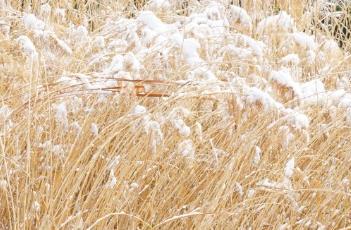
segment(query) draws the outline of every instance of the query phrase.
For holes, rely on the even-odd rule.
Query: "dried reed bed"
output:
[[[142,81],[122,77],[113,85],[87,89],[86,85],[108,80],[98,70],[112,59],[113,53],[106,53],[107,61],[92,63],[92,55],[102,50],[94,45],[75,47],[70,56],[52,37],[48,41],[32,39],[39,53],[39,59],[28,59],[14,38],[24,34],[34,39],[33,34],[23,27],[21,10],[32,4],[31,11],[40,14],[39,3],[35,1],[13,1],[10,9],[8,5],[1,9],[1,18],[12,27],[7,37],[1,33],[0,58],[1,79],[0,90],[1,99],[0,134],[0,228],[23,229],[207,229],[215,228],[224,229],[304,229],[348,229],[351,224],[350,174],[351,164],[351,141],[350,123],[345,108],[316,103],[304,104],[298,96],[294,88],[278,81],[269,83],[268,73],[259,69],[255,60],[242,58],[230,53],[226,54],[220,64],[219,80],[212,83],[198,81],[190,82],[179,81],[191,70],[185,62],[178,62],[176,56],[169,60],[167,70],[162,72],[153,53],[143,60]],[[51,1],[52,7],[65,7],[69,10],[63,23],[58,15],[51,14],[49,21],[58,38],[66,36],[67,21],[83,24],[90,12],[94,16],[86,21],[86,27],[95,23],[91,36],[112,36],[104,23],[108,17],[121,17],[124,11],[114,12],[124,6],[103,0],[97,9],[88,12],[86,7],[97,2],[76,1],[77,6],[72,6],[72,1]],[[335,48],[326,59],[310,63],[302,61],[299,74],[301,82],[320,78],[328,90],[334,90],[340,83],[347,93],[350,88],[348,84],[349,58],[345,51]],[[245,88],[228,77],[237,72],[251,85],[259,86],[272,85],[271,93],[285,106],[299,109],[311,119],[308,127],[297,127],[276,108],[266,110],[265,101],[257,100],[243,107],[241,97],[246,95]],[[269,35],[266,61],[276,69],[280,66],[279,60],[287,54],[280,48],[282,32]],[[264,18],[275,5],[264,4],[261,9],[250,5],[250,1],[242,1],[251,15],[257,11],[257,20]],[[299,15],[301,8],[292,2],[287,6],[291,15]],[[291,48],[302,57],[307,53],[302,47]],[[327,63],[332,65],[326,73],[320,71]],[[67,83],[58,80],[63,75],[72,80]],[[171,21],[181,16],[175,13],[167,19]],[[46,51],[50,49],[55,58],[50,59]],[[308,26],[296,20],[300,29]],[[189,6],[196,8],[198,3],[190,1]],[[202,47],[199,52],[205,57],[205,51]],[[250,35],[253,31],[242,31]]]

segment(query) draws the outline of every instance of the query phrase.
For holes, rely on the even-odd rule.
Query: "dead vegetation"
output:
[[[314,11],[313,5],[302,1],[240,1],[252,19],[249,30],[241,17],[232,20],[223,36],[200,37],[204,31],[184,26],[185,41],[192,45],[193,40],[185,40],[194,37],[199,40],[198,57],[176,45],[164,47],[158,43],[161,39],[131,20],[139,16],[144,4],[136,7],[128,20],[124,1],[50,1],[51,11],[45,10],[39,1],[0,1],[0,228],[19,229],[226,229],[347,229],[351,224],[351,187],[350,183],[351,157],[350,83],[348,54],[322,33],[310,35],[299,34],[311,24],[302,18],[312,19],[305,11]],[[173,8],[151,9],[168,24],[179,21],[186,25],[186,16],[206,10],[207,1],[189,1],[187,13],[175,12]],[[266,23],[259,29],[259,22],[273,14],[276,8],[284,10],[294,19],[297,28]],[[24,23],[24,12],[32,12],[46,22],[45,29]],[[137,55],[139,41],[139,37],[148,51]],[[280,78],[287,68],[291,73],[284,81]],[[209,15],[216,20],[222,16],[210,11]],[[318,90],[317,84],[323,84],[326,92]],[[33,47],[29,46],[22,34],[31,40]],[[312,7],[302,9],[301,2]],[[197,59],[206,60],[200,66]],[[229,2],[224,2],[224,13]],[[125,28],[136,31],[129,34]],[[279,73],[276,78],[272,69]]]

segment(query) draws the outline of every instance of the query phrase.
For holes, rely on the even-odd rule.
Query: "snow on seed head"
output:
[[[45,150],[46,153],[49,153],[61,158],[65,156],[65,152],[63,146],[59,144],[56,144],[56,145],[51,142],[51,140],[48,140],[43,143],[41,143],[37,146],[40,148],[44,150]]]
[[[75,132],[79,134],[80,133],[82,129],[78,122],[76,121],[72,123],[70,124],[72,125],[70,125]]]
[[[94,40],[94,45],[96,48],[100,48],[101,49],[105,47],[105,38],[102,36],[97,36]]]
[[[256,167],[259,163],[261,159],[262,152],[260,148],[258,147],[260,146],[255,146],[255,152],[253,160],[254,165],[256,165]]]
[[[51,140],[48,140],[43,143],[40,143],[39,146],[39,148],[46,149],[50,149],[51,148],[53,144],[52,144]]]
[[[284,57],[280,60],[280,63],[286,66],[290,65],[295,66],[296,66],[300,63],[300,59],[298,55],[291,53],[293,54],[289,54]]]
[[[59,8],[55,9],[54,13],[56,17],[57,17],[62,21],[64,21],[66,17],[66,9],[62,8]]]
[[[346,111],[346,121],[348,125],[351,125],[351,107],[349,108],[347,108]]]
[[[242,197],[244,195],[243,188],[239,182],[235,182],[235,191],[239,193],[240,197]]]
[[[0,32],[8,39],[10,34],[11,28],[10,24],[3,20],[0,20]]]
[[[114,56],[110,65],[107,70],[108,72],[113,73],[123,70],[124,66],[123,64],[124,62],[124,57],[121,55],[118,55]]]
[[[27,56],[33,60],[37,58],[38,56],[38,54],[34,45],[30,39],[26,36],[24,35],[20,35],[16,40],[19,44],[21,47],[23,51]]]
[[[56,155],[54,156],[63,157],[65,154],[65,152],[62,145],[56,144],[58,145],[54,145],[52,146],[50,152],[51,150],[52,154]]]
[[[230,15],[229,17],[232,23],[238,23],[246,27],[250,30],[251,30],[252,24],[252,20],[251,18],[246,11],[242,8],[237,6],[231,5],[230,8]]]
[[[177,150],[178,148],[178,153],[184,156],[184,157],[193,158],[194,158],[195,154],[195,149],[192,140],[188,139],[183,141],[179,143],[178,142]]]
[[[295,82],[292,77],[289,70],[285,68],[280,69],[282,70],[276,71],[272,71],[270,75],[270,80],[275,83],[278,87],[278,89],[281,89],[288,88],[293,97],[301,98],[302,94],[302,90],[298,82]],[[293,98],[289,98],[290,101]],[[282,96],[286,96],[284,95],[279,95]]]
[[[59,47],[65,52],[69,55],[72,55],[73,52],[69,45],[63,40],[59,39],[55,34],[52,34],[51,36],[56,42]]]
[[[309,127],[310,121],[309,117],[308,117],[304,114],[295,110],[291,109],[287,108],[289,109],[284,109],[284,111],[287,115],[286,114],[286,119],[289,125],[290,125],[294,128],[299,129],[297,130],[306,129]]]
[[[33,211],[38,212],[40,211],[40,204],[36,201],[34,201],[32,205],[32,207]]]
[[[111,170],[109,175],[109,179],[106,185],[106,187],[110,189],[115,188],[113,187],[117,184],[117,180],[114,174],[114,172],[115,171]]]
[[[89,35],[89,33],[86,27],[82,25],[80,25],[77,27],[75,27],[72,23],[69,28],[69,35],[72,41],[77,44],[80,44],[88,42],[90,40]]]
[[[49,3],[44,3],[46,4],[41,5],[40,10],[40,14],[44,17],[49,17],[51,13],[51,7]]]
[[[315,64],[316,60],[316,52],[312,50],[308,50],[306,53],[306,60],[307,64],[311,64],[309,65]]]
[[[150,29],[147,27],[143,28],[142,27],[141,34],[141,43],[146,47],[150,47],[154,42],[158,34],[154,31]]]
[[[202,63],[203,61],[200,57],[197,50],[200,48],[200,44],[199,43],[196,39],[192,38],[187,38],[189,39],[184,39],[182,46],[182,50],[183,56],[187,63],[191,66],[196,66]]]
[[[128,46],[128,45],[127,41],[126,41],[122,39],[115,39],[109,43],[107,47],[108,50],[111,51],[118,53],[122,53],[125,52],[125,51]]]
[[[120,155],[116,155],[118,156],[114,156],[110,161],[107,167],[107,169],[111,171],[115,171],[118,164],[120,163],[121,157]]]
[[[344,187],[349,188],[350,184],[350,180],[347,178],[343,178],[341,182],[343,186],[346,186]]]
[[[278,230],[284,230],[291,229],[291,225],[287,223],[283,223],[285,224],[281,224],[278,226]]]
[[[11,114],[11,110],[10,107],[6,106],[8,105],[3,105],[5,106],[0,107],[0,121],[2,120],[6,120],[10,115]]]
[[[175,118],[181,118],[185,117],[183,118],[189,117],[192,113],[187,108],[179,106],[180,107],[177,107],[173,108],[171,112],[170,112],[168,116],[170,119]]]
[[[281,146],[285,149],[288,148],[291,142],[292,141],[293,141],[295,137],[293,133],[290,132],[290,128],[288,126],[284,125],[284,126],[279,127],[278,131],[279,135],[280,139],[281,138],[280,142]]]
[[[334,40],[330,39],[324,42],[322,46],[322,50],[325,54],[329,61],[339,61],[341,57],[342,59],[343,53],[342,51],[336,42]]]
[[[137,73],[141,70],[142,66],[138,59],[137,59],[133,53],[129,52],[124,57],[124,69],[131,72],[135,72]]]
[[[250,188],[247,192],[247,196],[248,198],[252,198],[254,196],[255,192],[256,191],[252,188]]]
[[[210,140],[212,145],[212,154],[216,162],[218,162],[219,158],[223,157],[224,156],[228,155],[229,154],[225,151],[221,149],[217,148],[214,145],[213,147],[212,140]]]
[[[317,79],[315,79],[301,84],[302,98],[302,102],[306,104],[315,104],[321,102],[325,101],[324,100],[326,90],[324,84],[321,80]]]
[[[230,44],[222,48],[220,52],[223,53],[224,57],[229,59],[233,58],[238,59],[245,59],[243,60],[253,59],[253,53],[251,49],[244,48],[238,47],[234,45]]]
[[[96,136],[98,135],[99,131],[98,125],[96,123],[92,123],[90,129],[93,135]]]
[[[147,109],[143,106],[139,105],[136,105],[133,110],[132,113],[132,115],[143,115],[147,113]]]
[[[4,9],[7,5],[7,1],[5,0],[0,0],[0,9]]]
[[[304,49],[309,50],[315,50],[317,46],[317,45],[313,36],[311,36],[303,32],[295,32],[290,35],[291,36],[291,40],[295,42],[295,44],[296,44]]]
[[[77,34],[75,35],[79,35],[83,37],[81,38],[83,38],[87,37],[89,33],[88,32],[87,28],[85,26],[81,25],[79,25],[76,29],[75,33],[76,32]]]
[[[171,3],[167,0],[152,0],[148,3],[149,5],[150,10],[154,11],[158,11],[160,10],[164,11],[170,9],[171,5]]]
[[[142,11],[137,18],[137,21],[143,25],[146,26],[152,30],[156,32],[161,33],[173,30],[175,29],[174,25],[168,24],[163,23],[152,11]]]
[[[264,19],[258,23],[257,28],[257,33],[261,35],[264,34],[271,34],[275,32],[287,32],[294,31],[295,29],[295,24],[293,18],[284,11],[282,11],[278,14],[273,16],[270,16]]]
[[[198,67],[191,71],[190,70],[188,77],[186,77],[190,80],[201,81],[214,81],[218,80],[216,76],[215,75],[212,71],[207,69],[207,68]]]
[[[6,180],[2,179],[0,179],[0,190],[6,190],[8,186],[8,184]]]
[[[130,190],[132,191],[137,189],[138,187],[139,189],[139,184],[135,182],[134,182],[130,184]]]
[[[82,109],[83,105],[83,101],[81,97],[74,96],[70,101],[69,104],[70,111],[74,114],[78,112]]]
[[[61,103],[56,105],[55,108],[55,116],[56,122],[63,126],[65,130],[66,129],[68,128],[68,120],[67,115],[68,115],[66,106],[65,102],[63,102]]]
[[[290,178],[291,178],[294,172],[295,164],[295,160],[296,159],[292,158],[286,163],[285,167],[284,172],[285,177]]]
[[[262,105],[265,111],[268,111],[272,109],[279,109],[283,108],[282,104],[273,99],[269,94],[255,87],[245,87],[244,89],[244,93],[246,96],[246,102],[249,104],[253,104],[258,103]]]
[[[160,123],[156,121],[152,120],[151,121],[147,121],[145,125],[146,133],[151,133],[156,140],[159,145],[162,142],[163,138],[163,134],[162,132]]]
[[[263,57],[264,53],[264,49],[266,48],[266,44],[261,41],[256,40],[251,37],[244,34],[236,34],[235,37],[236,43],[238,43],[238,45],[241,45],[249,48],[255,56],[259,57]]]
[[[201,123],[197,122],[195,124],[195,133],[200,143],[201,142],[203,141],[203,131]]]
[[[190,126],[189,128],[184,121],[182,120],[184,119],[176,118],[174,119],[172,119],[171,122],[175,129],[176,128],[178,130],[179,134],[185,137],[189,137],[191,132]]]
[[[44,22],[36,17],[34,14],[29,14],[25,13],[23,17],[23,22],[26,29],[30,30],[35,33],[35,34],[40,36],[44,35],[44,31],[46,26],[45,22]]]
[[[284,186],[279,182],[272,181],[267,178],[264,179],[256,183],[257,186],[276,189],[280,189]]]
[[[217,20],[221,20],[223,18],[223,14],[224,8],[222,4],[216,1],[211,1],[207,7],[206,8],[204,13],[205,13],[208,19],[216,21]]]

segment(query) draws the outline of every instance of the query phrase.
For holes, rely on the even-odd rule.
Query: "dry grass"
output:
[[[210,84],[199,81],[188,83],[181,82],[192,68],[182,59],[180,50],[171,50],[165,68],[155,52],[148,53],[142,63],[145,68],[138,73],[144,81],[126,80],[127,76],[119,76],[120,80],[114,86],[102,90],[86,89],[86,84],[103,80],[101,69],[111,62],[114,52],[105,52],[92,41],[102,35],[108,43],[125,32],[105,27],[106,19],[124,17],[127,4],[117,1],[75,1],[67,1],[50,1],[52,8],[63,7],[68,9],[65,21],[51,12],[48,22],[57,36],[66,41],[71,40],[67,22],[86,24],[91,41],[82,45],[77,41],[71,55],[64,51],[53,38],[37,39],[22,23],[22,10],[34,12],[40,14],[39,1],[11,1],[12,7],[0,5],[0,19],[11,27],[8,36],[3,30],[0,34],[0,109],[0,229],[240,229],[348,229],[351,225],[351,128],[346,108],[321,104],[307,105],[299,101],[291,88],[270,82],[268,70],[259,68],[256,59],[242,59],[229,53],[218,66],[213,58],[207,57],[205,48],[198,49],[201,56],[216,67],[215,73],[220,79]],[[345,50],[336,49],[330,52],[325,51],[326,58],[309,63],[303,59],[297,69],[300,83],[312,79],[321,79],[328,90],[335,90],[342,81],[345,92],[349,92],[349,58]],[[285,105],[305,114],[311,119],[309,127],[297,128],[288,122],[278,109],[265,110],[261,100],[251,104],[245,100],[245,91],[239,83],[239,75],[249,84],[262,88],[270,86],[273,97]],[[263,38],[253,32],[261,19],[271,14],[275,6],[264,1],[242,1],[249,14],[254,18],[253,30],[243,32],[258,39]],[[285,34],[273,34],[265,41],[268,45],[264,64],[276,69],[280,67],[279,60],[287,54],[281,47],[281,40]],[[297,26],[301,30],[310,26],[301,17],[306,15],[299,4],[304,1],[276,1],[280,8],[285,9],[296,18]],[[31,38],[39,54],[38,59],[29,59],[15,40],[21,34]],[[226,38],[209,38],[207,46],[232,44],[236,41],[234,29]],[[172,117],[175,113],[191,130],[189,136],[174,128]],[[67,124],[58,118],[57,106],[64,101],[67,107]],[[158,12],[159,16],[170,22],[181,20],[182,14]],[[283,173],[287,162],[295,158],[294,174],[289,178]],[[195,155],[182,153],[183,141],[192,141]],[[57,81],[62,75],[78,80],[73,84],[64,84]],[[146,107],[147,113],[136,114],[132,112],[138,104]],[[302,58],[307,51],[298,46],[290,48]],[[202,6],[196,1],[189,1],[190,12]],[[104,53],[100,60],[91,65],[95,53]],[[121,53],[133,52],[133,44],[128,44]],[[325,39],[319,31],[314,37],[322,44]],[[262,181],[268,180],[277,184],[273,186],[262,185]],[[254,161],[258,147],[261,151],[261,159]],[[161,135],[151,123],[160,125]],[[327,64],[331,65],[329,71],[321,71]],[[12,110],[7,117],[5,106]],[[290,134],[295,136],[288,144]],[[241,108],[242,103],[248,103],[245,108]],[[94,128],[95,123],[98,127],[98,133]],[[216,49],[212,55],[219,55]]]

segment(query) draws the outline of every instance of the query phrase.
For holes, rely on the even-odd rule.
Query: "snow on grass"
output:
[[[73,53],[72,49],[70,47],[66,42],[61,39],[59,39],[56,35],[52,35],[52,38],[54,38],[60,48],[64,51],[69,55],[72,55]]]
[[[158,33],[161,33],[176,29],[173,25],[168,25],[164,23],[151,11],[142,11],[137,18],[137,21],[148,27],[150,29]]]
[[[99,128],[97,124],[95,123],[93,123],[92,122],[91,127],[90,129],[93,135],[96,136],[99,134]]]
[[[36,35],[41,36],[43,36],[46,28],[46,26],[45,22],[40,19],[39,19],[33,14],[29,14],[25,13],[23,17],[23,22],[26,29],[33,31]]]
[[[197,51],[200,47],[200,46],[199,42],[195,39],[191,38],[187,39],[184,39],[183,43],[182,52],[185,59],[187,63],[191,66],[196,66],[202,63],[203,61],[200,57]]]
[[[295,32],[291,34],[292,40],[298,45],[304,49],[309,50],[315,50],[317,47],[317,45],[313,36],[307,34],[302,32]]]
[[[282,104],[278,102],[267,93],[255,87],[248,87],[250,88],[245,88],[244,93],[246,96],[246,100],[249,105],[252,104],[258,103],[263,106],[264,110],[267,111],[274,109],[281,109],[283,108]]]
[[[61,125],[66,130],[68,127],[68,114],[66,104],[67,103],[63,102],[61,103],[56,105],[55,108],[55,114],[56,122]]]
[[[85,44],[90,41],[89,33],[86,27],[82,25],[74,26],[76,25],[70,24],[70,26],[68,29],[69,37],[71,41],[72,44],[77,45]]]
[[[270,16],[264,19],[258,23],[257,28],[257,33],[262,35],[263,34],[275,33],[280,32],[291,32],[295,30],[295,23],[293,18],[288,14],[284,11],[280,11],[278,15]]]
[[[148,4],[150,9],[151,9],[155,11],[161,10],[165,10],[163,11],[170,9],[171,5],[171,3],[167,0],[151,0]]]
[[[257,146],[255,146],[255,151],[253,161],[254,165],[256,165],[256,167],[259,163],[261,159],[262,155],[262,150]]]
[[[289,54],[285,56],[279,61],[284,65],[286,66],[288,65],[292,65],[297,66],[300,62],[301,61],[298,55],[296,54]]]
[[[134,115],[142,115],[147,113],[147,109],[143,106],[139,105],[136,105],[133,110],[132,113]]]
[[[11,108],[9,106],[5,105],[4,105],[0,107],[0,116],[1,120],[6,120],[11,114]]]
[[[179,134],[185,137],[189,137],[191,133],[191,129],[186,124],[183,120],[178,118],[179,119],[172,119],[171,122],[175,129],[176,128],[178,130]]]
[[[335,42],[317,33],[312,36],[300,21],[283,11],[271,16],[254,8],[243,8],[218,1],[189,1],[187,6],[169,0],[150,0],[139,10],[120,9],[117,3],[105,4],[94,1],[87,3],[91,15],[84,14],[82,8],[73,11],[64,3],[59,8],[51,2],[37,6],[38,17],[27,8],[21,17],[13,17],[14,10],[3,11],[4,19],[0,21],[0,35],[3,39],[0,70],[3,74],[3,83],[0,87],[0,127],[1,149],[9,160],[0,179],[6,198],[13,196],[11,205],[0,205],[9,221],[17,219],[19,225],[35,228],[38,223],[45,225],[43,214],[53,213],[54,225],[70,229],[75,223],[65,225],[60,222],[75,216],[88,226],[99,223],[106,228],[129,222],[124,217],[101,219],[93,212],[82,215],[74,212],[104,208],[104,212],[114,215],[115,209],[127,209],[147,226],[156,226],[163,221],[152,216],[170,217],[166,228],[198,226],[224,228],[228,220],[236,228],[241,228],[224,215],[216,215],[214,219],[212,213],[224,213],[222,207],[235,207],[238,217],[246,215],[249,208],[253,213],[266,212],[271,206],[272,200],[282,200],[275,209],[282,216],[273,220],[272,226],[292,226],[306,208],[306,215],[316,211],[315,219],[330,221],[335,217],[324,213],[325,206],[335,208],[328,200],[330,194],[338,197],[337,201],[344,201],[350,186],[347,171],[351,117],[351,99],[347,57]],[[179,213],[198,207],[205,208],[204,217],[178,222]],[[62,209],[60,202],[46,203],[44,189],[50,188],[50,194],[58,201],[63,200],[69,209]],[[28,188],[27,181],[40,182],[45,186],[35,186],[35,192],[22,193],[18,188]],[[28,60],[35,60],[39,68],[30,68],[22,63]],[[247,225],[260,230],[264,221],[259,220]],[[143,97],[136,94],[136,85],[151,95]],[[25,217],[11,215],[23,209],[23,213],[33,213]],[[32,204],[37,201],[41,208],[32,208]],[[13,213],[12,207],[22,207]],[[297,156],[302,163],[297,167]]]
[[[243,45],[247,47],[252,50],[253,53],[258,57],[262,57],[264,54],[264,50],[266,46],[264,42],[256,40],[249,36],[242,34],[237,34],[236,33],[235,38],[238,43]]]
[[[36,49],[33,43],[27,36],[23,35],[21,35],[15,40],[18,42],[22,49],[25,54],[32,60],[36,59],[38,56],[37,50]]]
[[[283,110],[286,115],[286,119],[291,126],[297,129],[306,129],[308,128],[310,123],[310,119],[304,114],[298,111],[288,108]]]
[[[120,71],[124,69],[124,57],[122,55],[118,54],[115,56],[114,56],[110,65],[108,68],[108,72],[112,73]]]
[[[229,17],[232,23],[237,23],[241,24],[246,27],[250,30],[251,30],[252,26],[252,20],[248,13],[247,14],[246,10],[240,7],[233,5],[231,6],[230,7],[230,17]]]
[[[291,178],[294,172],[295,164],[295,159],[293,158],[291,158],[286,164],[284,171],[284,173],[285,177],[290,178]]]
[[[41,5],[40,10],[40,14],[44,17],[49,17],[51,13],[52,9],[49,3],[44,3],[46,4]]]
[[[159,146],[163,143],[164,137],[164,135],[161,128],[161,124],[159,122],[152,120],[150,121],[145,122],[145,127],[146,133],[150,135],[151,139],[151,147],[150,145],[153,154],[156,154],[157,148],[157,146]]]
[[[271,74],[271,80],[279,84],[279,85],[287,87],[292,89],[294,93],[297,97],[301,97],[302,92],[301,91],[300,85],[296,82],[293,79],[288,69],[282,68],[284,69],[282,69],[278,71],[272,71]]]
[[[192,140],[187,139],[179,143],[178,144],[177,148],[179,153],[180,154],[185,157],[192,159],[195,157],[195,148],[193,143]]]
[[[319,98],[323,98],[326,92],[325,87],[322,81],[318,79],[315,79],[301,84],[302,93],[303,95],[303,99],[305,102],[318,101]]]

